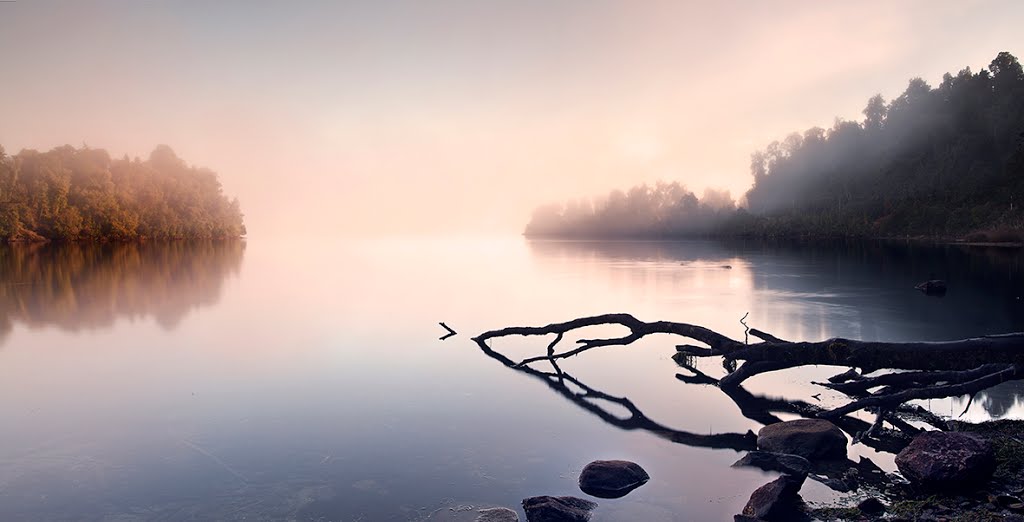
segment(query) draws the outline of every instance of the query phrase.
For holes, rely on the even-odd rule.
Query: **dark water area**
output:
[[[512,325],[539,325],[607,312],[628,312],[644,320],[672,320],[704,325],[741,340],[745,332],[739,320],[787,339],[818,340],[836,336],[897,341],[949,339],[1024,330],[1024,259],[1018,250],[893,243],[790,245],[756,243],[531,241],[511,239],[337,241],[263,240],[240,242],[0,246],[0,471],[0,520],[282,520],[385,521],[472,520],[480,506],[518,507],[523,498],[540,494],[584,496],[575,485],[580,469],[592,459],[624,458],[643,464],[653,479],[622,499],[600,500],[593,520],[727,520],[741,509],[752,490],[772,477],[759,471],[728,467],[742,454],[728,447],[703,444],[709,435],[741,434],[761,427],[715,387],[680,383],[672,356],[680,339],[658,335],[624,347],[595,350],[563,363],[577,382],[560,390],[525,372],[509,370],[469,340],[476,333]],[[838,372],[821,366],[760,375],[746,385],[752,395],[802,398],[824,391],[807,383]],[[964,419],[1024,418],[1023,387],[1010,383],[977,396]],[[496,340],[490,348],[513,357],[543,353],[549,338]],[[943,297],[926,296],[912,287],[929,278],[947,279],[950,288]],[[579,400],[581,389],[629,399],[643,417],[612,401]],[[968,402],[958,399],[924,404],[940,415],[958,416]],[[855,445],[851,451],[892,470],[892,455]],[[832,491],[811,483],[802,492],[810,502],[834,498]],[[459,333],[442,342],[440,320]],[[593,328],[586,336],[615,335],[615,328]],[[825,404],[839,398],[822,392]]]

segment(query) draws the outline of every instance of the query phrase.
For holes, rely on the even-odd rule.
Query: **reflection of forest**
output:
[[[889,341],[946,340],[1024,330],[1024,258],[1017,249],[975,248],[953,245],[931,245],[891,242],[843,242],[831,244],[744,244],[738,256],[749,259],[759,267],[754,272],[754,285],[760,289],[803,296],[814,301],[842,306],[854,312],[857,324],[853,331],[836,333],[839,335]],[[928,298],[911,289],[915,284],[930,279],[943,279],[949,282],[949,292],[943,298]]]
[[[174,328],[191,308],[215,303],[219,299],[222,284],[226,277],[239,271],[245,247],[244,241],[173,242],[88,244],[0,245],[0,339],[11,330],[16,321],[31,326],[54,326],[69,330],[109,326],[119,317],[129,318],[151,316],[164,328]]]
[[[1024,382],[1018,381],[1004,383],[992,388],[979,392],[973,400],[972,410],[979,405],[992,419],[1000,419],[1010,414],[1013,409],[1016,417],[1022,413],[1020,409],[1024,392]],[[969,397],[962,397],[954,401],[954,408],[960,412],[968,405]]]
[[[716,268],[721,263],[737,260],[749,267],[755,296],[754,306],[774,306],[787,311],[786,322],[807,321],[806,309],[792,304],[813,303],[850,313],[824,318],[831,321],[832,335],[886,341],[943,340],[1024,330],[1024,256],[1019,250],[1002,248],[976,248],[952,245],[938,246],[913,243],[856,241],[852,242],[800,243],[752,241],[542,241],[529,242],[535,258],[546,267],[596,265],[620,269],[654,262],[667,267],[684,263],[692,267]],[[934,278],[948,280],[950,291],[943,298],[927,298],[912,288],[919,282]]]
[[[732,254],[720,242],[687,240],[675,241],[633,240],[531,240],[528,245],[538,261],[549,262],[560,260],[568,260],[575,264],[588,260],[617,261],[702,261],[715,262],[727,260]]]

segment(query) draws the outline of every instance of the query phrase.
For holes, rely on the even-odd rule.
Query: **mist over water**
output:
[[[784,339],[815,341],[837,336],[868,340],[935,341],[1024,330],[1024,250],[874,241],[830,242],[824,238],[953,238],[991,244],[1024,244],[1024,74],[1021,0],[816,2],[544,0],[239,1],[187,2],[0,0],[0,419],[0,522],[95,521],[473,522],[480,507],[520,508],[523,499],[540,495],[584,495],[577,481],[584,465],[597,459],[626,459],[644,466],[652,480],[620,499],[601,499],[593,522],[730,520],[773,474],[732,466],[761,426],[846,400],[814,384],[847,368],[809,366],[759,374],[734,391],[712,385],[731,361],[674,359],[679,338],[659,334],[553,363],[517,366],[514,361],[543,352],[554,337],[472,339],[480,333],[509,326],[535,326],[606,313],[690,323],[742,340],[753,326]],[[1024,419],[1024,387],[1019,380],[964,397],[921,403],[936,414],[969,420]],[[894,458],[874,439],[849,445],[849,455],[893,472]],[[812,477],[799,491],[806,501],[836,501],[836,493]],[[943,297],[927,296],[913,286],[937,278],[949,284]],[[617,336],[621,330],[605,324],[578,332],[581,337]],[[875,420],[861,411],[841,421],[848,429]],[[821,238],[815,243],[751,241],[755,238]]]
[[[5,520],[222,519],[441,520],[452,506],[517,505],[529,495],[578,494],[576,477],[583,465],[597,458],[628,458],[645,466],[653,480],[622,499],[602,501],[594,520],[719,520],[737,513],[765,474],[729,468],[739,453],[675,443],[641,427],[610,424],[529,376],[510,370],[480,351],[468,338],[489,329],[512,325],[538,325],[592,314],[625,311],[645,320],[666,319],[700,324],[742,339],[741,316],[749,311],[748,323],[784,338],[814,340],[837,336],[890,340],[949,339],[1021,329],[1024,266],[1007,251],[889,244],[838,244],[813,248],[755,243],[527,241],[515,238],[486,240],[383,240],[340,243],[276,240],[242,243],[0,247],[0,308],[5,329],[0,344],[0,409],[8,420],[0,435],[0,517]],[[659,336],[626,347],[598,350],[566,362],[564,369],[588,387],[633,401],[648,418],[671,429],[700,434],[745,432],[759,427],[716,389],[680,383],[672,356],[677,339]],[[798,397],[822,391],[803,384],[835,373],[834,368],[812,368],[762,375],[749,382],[751,392]],[[976,398],[966,418],[1024,418],[1019,387],[1000,387]],[[944,298],[926,297],[912,286],[932,273],[949,279],[950,290]],[[496,341],[491,348],[510,354],[537,353],[547,340]],[[930,404],[940,414],[959,413],[966,403],[958,400]],[[831,496],[821,485],[809,484],[801,493],[811,501]],[[891,458],[854,445],[852,449],[891,469]],[[459,334],[442,342],[438,320],[452,326]]]
[[[604,1],[478,3],[464,0],[388,2],[177,2],[158,4],[120,1],[47,3],[24,0],[0,4],[0,60],[10,67],[0,105],[0,143],[11,156],[24,149],[47,150],[64,145],[104,148],[114,158],[146,158],[157,144],[166,144],[189,163],[218,172],[226,195],[239,198],[251,235],[345,235],[519,232],[537,204],[593,197],[657,180],[678,181],[700,195],[707,187],[728,190],[738,199],[751,185],[750,153],[792,132],[816,126],[830,127],[835,117],[860,121],[866,100],[876,92],[895,100],[916,75],[937,86],[944,72],[985,65],[1001,50],[1021,53],[1023,4],[1014,0],[936,3],[923,1],[777,5],[732,1],[715,4],[656,0],[640,6]]]

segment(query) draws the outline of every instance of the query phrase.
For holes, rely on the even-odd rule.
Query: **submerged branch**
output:
[[[457,335],[457,332],[455,331],[443,322],[439,322],[439,325],[445,329],[448,333],[443,336],[438,339],[444,341],[445,340],[453,336]]]

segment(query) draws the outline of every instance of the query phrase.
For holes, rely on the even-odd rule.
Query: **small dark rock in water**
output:
[[[845,493],[852,491],[855,489],[852,485],[845,480],[840,478],[835,478],[823,477],[817,481],[836,492]]]
[[[474,522],[519,522],[519,518],[517,513],[511,509],[500,507],[495,508],[483,509],[478,511],[479,515]]]
[[[943,280],[933,279],[918,284],[914,287],[927,295],[936,296],[940,296],[945,294],[947,289],[947,283]]]
[[[582,491],[593,496],[603,498],[619,498],[646,483],[650,478],[647,472],[636,463],[620,460],[598,460],[587,464],[583,469],[579,478],[579,485]]]
[[[528,522],[586,522],[590,520],[592,510],[597,507],[596,503],[575,497],[565,496],[561,497],[539,496],[524,499],[522,503]]]
[[[762,486],[755,490],[751,496],[740,515],[757,519],[784,518],[786,513],[792,512],[799,502],[800,498],[798,493],[802,484],[803,480],[787,475],[783,475],[777,479]]]
[[[902,475],[912,482],[929,488],[940,489],[957,488],[982,484],[990,477],[995,468],[995,459],[990,446],[986,441],[968,434],[957,432],[940,432],[934,431],[923,433],[915,437],[909,445],[896,456],[895,462]]]
[[[775,453],[763,451],[750,451],[731,466],[734,467],[755,467],[767,471],[773,471],[787,473],[796,476],[806,476],[809,471],[811,466],[809,461],[805,458],[798,455]]]
[[[858,380],[862,379],[862,375],[854,368],[851,368],[845,372],[829,377],[827,381],[834,383],[842,383],[854,380]]]
[[[869,515],[879,515],[885,512],[886,508],[885,504],[877,498],[873,497],[870,497],[858,503],[857,508],[863,513]]]
[[[1003,508],[1009,509],[1015,511],[1020,511],[1024,510],[1024,503],[1017,497],[1009,495],[998,495],[996,498],[996,504]]]
[[[734,268],[730,265],[722,265],[722,268],[725,269],[731,269]]]
[[[827,460],[832,459],[843,459],[846,455],[847,439],[841,430],[829,421],[821,419],[800,419],[767,425],[759,431],[757,439],[757,447],[764,451],[798,455],[810,460],[819,459]]]

